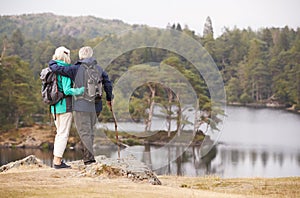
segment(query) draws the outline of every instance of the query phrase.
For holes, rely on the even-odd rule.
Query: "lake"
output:
[[[229,106],[226,110],[227,117],[224,121],[218,141],[217,146],[212,149],[206,156],[202,157],[200,147],[166,146],[162,147],[154,146],[135,146],[121,150],[121,158],[129,155],[133,155],[138,159],[143,161],[158,174],[164,174],[194,176],[215,175],[226,178],[237,177],[277,177],[300,176],[300,115],[277,109],[238,107]],[[0,165],[19,159],[31,154],[34,154],[50,166],[52,162],[52,152],[33,149],[0,149]],[[116,146],[97,146],[94,151],[98,155],[105,155],[108,157],[117,157],[117,150]],[[81,159],[81,153],[70,150],[65,152],[65,157],[66,161]],[[130,123],[122,123],[122,127],[132,127]],[[153,125],[162,125],[157,120]],[[113,125],[107,124],[108,129]]]

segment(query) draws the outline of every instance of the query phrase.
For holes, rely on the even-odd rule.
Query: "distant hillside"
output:
[[[49,36],[64,35],[68,35],[73,37],[80,38],[84,39],[84,40],[93,38],[97,36],[102,36],[111,33],[123,31],[131,27],[131,25],[127,24],[120,20],[110,20],[98,18],[91,16],[81,16],[77,17],[65,16],[61,16],[55,15],[51,13],[43,13],[41,14],[28,14],[18,15],[4,16],[0,16],[0,36],[8,35],[9,36],[15,29],[19,28],[24,36],[29,39],[39,40],[44,39]]]

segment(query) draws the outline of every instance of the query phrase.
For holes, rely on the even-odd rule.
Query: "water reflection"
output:
[[[212,162],[212,165],[221,164],[221,168],[219,170],[223,169],[223,171],[219,172],[219,175],[223,177],[275,177],[296,176],[300,176],[300,167],[299,158],[300,150],[294,149],[283,149],[279,147],[260,147],[256,148],[237,146],[230,146],[220,145],[217,150],[222,153],[216,157]]]
[[[144,162],[159,175],[180,175],[193,176],[216,175],[226,178],[231,177],[277,177],[300,176],[300,150],[284,149],[280,148],[260,147],[255,148],[249,147],[223,145],[219,145],[213,149],[205,156],[201,157],[200,147],[190,147],[184,151],[185,147],[175,146],[163,147],[162,151],[162,155],[153,155],[152,150],[157,149],[155,146],[146,145],[144,146],[135,146],[131,148],[136,152],[132,153],[122,149],[121,157],[125,157],[127,155],[133,154],[140,160]],[[50,167],[52,164],[52,151],[44,151],[37,149],[0,149],[0,165],[23,158],[29,155],[34,154]],[[117,158],[117,148],[113,146],[106,147],[98,147],[95,151],[97,155],[105,155],[109,157]],[[64,158],[68,161],[78,160],[81,159],[81,152],[68,150],[65,154]],[[175,160],[171,161],[172,157],[181,153],[184,153]],[[167,165],[161,166],[165,160],[168,161]]]
[[[150,145],[143,147],[136,147],[134,153],[137,158],[143,161],[159,175],[163,175],[167,174],[174,175],[199,176],[210,175],[217,175],[223,177],[275,177],[300,176],[300,151],[298,150],[289,149],[285,150],[279,147],[276,148],[272,147],[259,147],[257,148],[238,146],[219,145],[212,150],[205,156],[201,158],[200,149],[199,147],[189,147],[185,152],[183,147],[168,147],[164,148],[168,155],[168,160],[171,159],[174,154],[183,153],[183,154],[173,161],[171,161],[165,166],[160,167],[162,158],[160,156],[152,155],[151,150],[156,148]],[[143,152],[140,156],[138,151]],[[126,151],[121,154],[126,155]]]

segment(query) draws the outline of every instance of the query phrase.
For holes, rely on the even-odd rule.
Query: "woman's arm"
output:
[[[62,81],[63,91],[65,95],[73,95],[77,96],[78,95],[82,95],[84,91],[84,87],[78,88],[72,88],[71,85],[71,79],[67,77],[63,76],[62,77]]]

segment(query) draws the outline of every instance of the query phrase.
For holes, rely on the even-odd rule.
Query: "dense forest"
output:
[[[48,14],[36,14],[13,16],[0,16],[0,47],[1,51],[0,74],[0,122],[2,131],[15,127],[30,125],[37,121],[41,117],[47,120],[48,107],[41,102],[39,74],[42,68],[46,67],[53,54],[56,47],[63,45],[71,49],[71,57],[73,61],[77,60],[77,53],[80,47],[87,45],[94,47],[102,40],[122,31],[138,27],[139,25],[131,26],[119,20],[106,20],[89,16],[83,17],[71,17],[59,16]],[[232,29],[226,28],[220,36],[215,37],[209,16],[205,22],[199,22],[199,25],[204,24],[204,30],[202,34],[197,34],[187,26],[183,27],[179,24],[168,24],[166,28],[182,32],[199,42],[210,54],[222,75],[225,86],[227,103],[232,104],[264,104],[300,109],[300,27],[295,30],[288,27],[280,28],[275,27],[269,28],[264,28],[254,31],[250,28],[241,30],[237,28]],[[192,85],[198,96],[200,109],[210,112],[210,96],[204,81],[200,75],[196,75],[191,64],[183,57],[165,50],[156,50],[146,47],[127,52],[112,62],[108,68],[111,79],[115,82],[120,76],[120,71],[125,71],[129,67],[150,62],[156,62],[169,65],[180,71]],[[145,114],[145,108],[150,108],[154,101],[164,105],[170,120],[180,116],[179,110],[175,115],[169,107],[178,103],[178,99],[174,93],[162,86],[149,83],[134,92],[131,102],[130,111],[134,119],[144,119],[150,121],[149,115]],[[102,115],[102,120],[110,116],[106,106]],[[153,31],[145,32],[150,38]],[[215,115],[209,114],[210,119],[216,118]],[[145,70],[150,69],[142,64]]]

